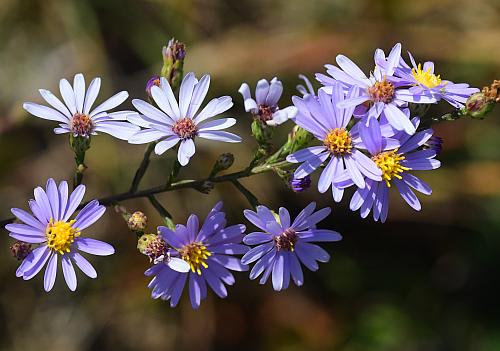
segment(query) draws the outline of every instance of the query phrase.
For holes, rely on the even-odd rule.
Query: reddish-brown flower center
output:
[[[89,136],[92,132],[94,128],[94,123],[90,117],[88,115],[80,113],[76,113],[73,117],[70,122],[70,128],[74,135],[81,136]]]
[[[259,119],[263,122],[266,122],[273,119],[273,113],[276,112],[276,107],[270,106],[263,104],[259,105],[257,114],[255,117]]]
[[[196,125],[192,119],[188,117],[185,117],[180,119],[176,122],[172,128],[172,131],[176,134],[182,139],[190,139],[194,138],[197,134],[198,130]]]
[[[383,81],[377,82],[375,84],[368,88],[368,93],[370,97],[373,102],[377,102],[390,103],[394,98],[395,93],[395,89],[394,84],[384,79]]]
[[[278,251],[283,250],[289,251],[293,251],[296,243],[298,239],[298,237],[296,233],[292,228],[289,228],[286,230],[278,236],[275,237],[274,240],[276,248]]]

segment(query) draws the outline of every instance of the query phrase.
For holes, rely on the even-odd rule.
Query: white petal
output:
[[[83,110],[84,103],[85,97],[85,80],[83,74],[79,73],[74,76],[73,88],[74,90],[75,99],[77,111],[81,113]]]
[[[84,114],[88,114],[98,95],[100,90],[101,82],[101,78],[97,77],[91,81],[91,82],[88,88],[87,95],[86,93],[84,104],[83,112]]]
[[[33,115],[43,119],[51,120],[66,123],[68,122],[68,118],[58,111],[52,108],[41,105],[34,103],[27,102],[23,104],[23,108],[27,111]]]
[[[115,108],[125,101],[128,97],[128,92],[124,91],[121,91],[108,99],[93,110],[90,114],[91,118],[99,113]]]
[[[69,82],[65,79],[61,79],[59,87],[60,87],[60,92],[66,105],[69,109],[72,115],[74,115],[77,111],[76,106],[76,102],[74,92]]]

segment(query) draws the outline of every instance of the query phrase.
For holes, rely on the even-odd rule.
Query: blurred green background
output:
[[[42,273],[28,283],[14,277],[18,263],[9,255],[10,240],[4,230],[0,260],[0,349],[11,350],[301,350],[379,351],[455,350],[500,351],[500,174],[499,107],[485,121],[463,120],[436,125],[437,134],[445,139],[442,169],[418,174],[434,188],[432,197],[420,197],[424,210],[415,213],[394,193],[388,220],[383,226],[348,210],[349,194],[322,226],[338,230],[345,236],[342,242],[323,245],[333,256],[317,273],[305,273],[305,286],[275,293],[270,285],[261,286],[247,278],[247,273],[236,274],[237,284],[229,289],[229,297],[223,301],[210,294],[198,311],[192,311],[187,298],[174,310],[163,302],[150,299],[144,272],[148,265],[147,258],[137,254],[135,238],[112,209],[86,233],[113,243],[118,253],[108,258],[92,257],[100,276],[94,282],[79,274],[78,291],[72,294],[66,287],[60,272],[53,292],[43,293]],[[26,208],[33,188],[50,178],[71,179],[73,160],[65,137],[52,134],[56,123],[31,117],[22,110],[23,101],[43,102],[37,91],[41,87],[58,93],[58,80],[83,71],[88,83],[94,75],[104,78],[99,101],[119,90],[128,90],[132,98],[145,98],[144,83],[161,68],[161,48],[173,35],[187,44],[186,70],[213,75],[209,97],[232,95],[235,105],[229,114],[240,119],[234,130],[246,139],[239,145],[200,141],[196,155],[179,176],[189,178],[207,173],[219,153],[229,151],[237,155],[233,171],[245,167],[255,145],[249,134],[250,117],[244,113],[238,89],[243,80],[254,86],[258,78],[278,76],[287,87],[280,106],[287,106],[301,72],[311,77],[340,53],[346,54],[367,71],[372,68],[374,48],[389,49],[398,41],[420,61],[433,60],[443,78],[480,87],[500,76],[500,2],[496,0],[428,0],[424,1],[322,0],[239,0],[114,1],[6,0],[0,1],[0,178],[0,218],[8,217],[10,207]],[[87,153],[86,200],[127,190],[144,149],[103,135],[93,138],[91,150]],[[231,224],[244,222],[241,211],[249,205],[229,184],[221,184],[208,196],[190,189],[158,197],[180,223],[192,212],[204,216],[218,199],[224,199]],[[302,194],[291,193],[275,175],[265,174],[242,180],[268,207],[286,206],[295,214],[312,199],[325,207],[333,204],[330,194],[321,195],[314,189]],[[141,187],[164,183],[173,153],[155,157]],[[122,203],[131,210],[146,211],[152,227],[162,222],[147,201],[137,200]],[[438,115],[448,110],[443,103],[429,112]],[[275,142],[283,141],[291,124],[286,124]],[[129,99],[122,107],[132,108]]]

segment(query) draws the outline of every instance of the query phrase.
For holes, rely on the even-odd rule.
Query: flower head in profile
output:
[[[401,108],[406,106],[408,102],[429,104],[437,102],[436,98],[421,91],[416,92],[402,87],[398,78],[393,76],[400,63],[401,55],[401,44],[397,43],[392,49],[387,58],[381,49],[377,49],[375,56],[376,67],[368,78],[357,65],[344,55],[338,55],[336,61],[339,67],[332,65],[326,65],[327,72],[331,77],[320,74],[316,75],[318,80],[329,89],[336,81],[341,82],[344,88],[359,87],[359,94],[339,103],[340,108],[352,107],[358,107],[357,114],[364,118],[367,125],[370,119],[378,119],[382,114],[395,129],[405,132],[410,135],[415,133],[415,128],[406,115],[402,112]]]
[[[431,170],[440,167],[440,161],[436,160],[437,150],[430,148],[423,148],[433,135],[432,129],[421,130],[412,136],[400,132],[391,137],[398,140],[400,145],[397,149],[390,145],[393,143],[380,132],[389,129],[379,125],[378,121],[372,119],[369,126],[360,126],[360,133],[365,145],[373,160],[382,172],[382,181],[367,179],[365,188],[361,189],[358,188],[351,199],[350,206],[352,211],[360,210],[360,214],[364,219],[372,210],[374,220],[384,222],[387,218],[389,206],[389,190],[395,186],[404,200],[414,209],[420,211],[421,205],[413,189],[428,196],[432,193],[431,187],[410,172],[417,170]],[[412,121],[416,129],[419,124],[419,120],[416,116]],[[348,186],[353,184],[348,182],[344,184]]]
[[[97,278],[97,273],[90,263],[78,251],[96,255],[110,255],[114,253],[114,248],[110,245],[101,241],[81,236],[83,230],[95,223],[105,213],[105,208],[96,200],[89,202],[78,214],[73,220],[71,218],[83,198],[85,191],[85,185],[79,185],[69,196],[67,183],[63,181],[57,186],[53,179],[48,179],[46,189],[37,186],[34,191],[35,200],[30,200],[29,204],[32,214],[20,209],[14,208],[10,211],[23,223],[6,224],[5,228],[9,231],[12,238],[27,243],[38,245],[24,259],[16,272],[16,276],[28,281],[41,271],[43,267],[47,265],[44,275],[44,289],[49,292],[55,283],[58,263],[60,259],[65,282],[71,291],[76,290],[77,282],[74,264],[85,274],[91,278]]]
[[[240,136],[221,130],[233,126],[237,121],[233,118],[224,118],[208,120],[228,110],[233,105],[231,97],[225,96],[213,99],[199,112],[200,108],[207,93],[210,83],[210,75],[205,75],[198,81],[193,73],[188,73],[181,82],[178,104],[170,85],[166,79],[162,77],[160,81],[160,86],[152,85],[150,90],[153,99],[159,109],[148,103],[135,98],[132,103],[141,114],[132,114],[127,117],[129,121],[144,128],[130,137],[128,141],[134,144],[139,144],[157,141],[155,152],[159,155],[180,143],[177,155],[179,163],[183,166],[187,165],[190,159],[195,153],[195,138],[201,138],[232,143],[241,141]]]
[[[156,299],[170,300],[170,306],[175,307],[178,303],[187,280],[190,300],[193,308],[199,308],[201,301],[207,297],[207,284],[219,297],[224,298],[228,295],[225,285],[233,285],[235,281],[234,277],[229,270],[240,271],[247,271],[247,266],[243,265],[234,255],[244,254],[248,251],[248,247],[241,244],[244,234],[245,226],[241,224],[226,227],[225,213],[220,211],[223,203],[219,202],[210,212],[201,227],[197,216],[193,214],[188,219],[186,226],[178,224],[174,231],[162,226],[158,228],[161,238],[169,245],[168,257],[180,259],[187,263],[187,269],[178,264],[173,268],[161,262],[156,264],[146,271],[145,275],[154,277],[147,287],[152,288],[152,297]]]
[[[75,136],[88,137],[92,135],[97,135],[98,132],[107,133],[119,139],[126,140],[140,128],[126,121],[126,115],[132,111],[107,112],[123,103],[128,98],[128,94],[125,90],[114,95],[93,109],[92,107],[96,100],[100,90],[101,82],[101,77],[93,78],[86,92],[85,81],[83,74],[79,73],[74,76],[73,86],[65,79],[61,79],[59,86],[63,102],[48,90],[40,89],[39,91],[43,98],[51,107],[46,106],[30,102],[25,102],[22,107],[31,114],[40,118],[59,122],[59,127],[54,129],[55,134],[71,133]]]
[[[242,264],[248,264],[256,262],[250,273],[250,279],[255,279],[261,275],[260,284],[265,284],[271,274],[273,287],[275,291],[285,290],[289,286],[290,276],[297,286],[301,286],[304,280],[300,262],[311,271],[315,271],[319,268],[317,262],[327,262],[330,257],[328,253],[314,242],[327,242],[341,240],[341,235],[337,232],[331,230],[317,229],[316,225],[330,214],[331,210],[327,207],[314,212],[316,205],[313,201],[300,212],[292,223],[289,212],[283,206],[279,210],[279,215],[276,215],[264,206],[258,206],[257,211],[245,210],[244,214],[247,219],[257,227],[260,231],[249,233],[243,240],[246,245],[256,245],[245,254],[242,259]]]
[[[417,64],[411,53],[408,53],[412,67],[402,60],[399,67],[396,71],[396,75],[401,77],[401,84],[410,85],[409,91],[415,94],[420,94],[431,95],[438,100],[444,99],[456,108],[462,108],[471,95],[479,91],[479,89],[471,87],[468,84],[462,83],[457,84],[450,81],[441,79],[440,75],[435,73],[435,68],[433,62],[428,61],[423,64]]]
[[[283,91],[283,87],[282,82],[275,77],[269,83],[265,78],[258,81],[255,92],[255,100],[251,96],[250,88],[247,83],[243,83],[239,88],[239,92],[243,97],[246,112],[251,112],[254,116],[256,118],[270,126],[276,126],[285,122],[289,119],[293,119],[297,112],[295,107],[291,106],[281,109],[278,107],[278,103]]]
[[[286,157],[288,162],[301,163],[294,173],[294,178],[303,178],[312,173],[324,163],[326,164],[318,183],[318,189],[322,194],[332,187],[332,193],[335,201],[341,201],[343,194],[343,189],[338,188],[335,184],[336,180],[343,175],[346,169],[349,177],[360,189],[365,187],[365,177],[375,180],[381,180],[381,172],[372,160],[362,153],[357,147],[360,143],[359,138],[351,133],[348,126],[353,114],[354,106],[343,109],[338,108],[338,103],[357,95],[357,87],[352,88],[346,97],[340,84],[336,83],[332,87],[332,95],[327,94],[324,89],[319,89],[318,100],[312,95],[308,95],[303,98],[294,97],[293,101],[299,112],[295,121],[297,125],[312,133],[323,145],[309,147],[298,151]]]

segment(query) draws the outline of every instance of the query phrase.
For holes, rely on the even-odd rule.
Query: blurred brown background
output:
[[[137,253],[135,239],[119,216],[112,209],[86,233],[112,242],[118,252],[109,258],[93,257],[99,276],[94,282],[80,274],[77,293],[68,291],[60,271],[54,291],[43,293],[42,273],[27,283],[13,276],[18,263],[8,254],[11,241],[4,230],[0,260],[0,348],[7,350],[301,350],[379,351],[455,350],[500,351],[500,277],[500,136],[498,107],[485,121],[463,120],[436,125],[437,134],[444,138],[443,167],[437,171],[418,174],[435,189],[431,197],[421,197],[424,211],[414,212],[394,193],[389,218],[385,226],[348,211],[348,195],[322,225],[342,232],[344,241],[323,246],[334,256],[315,273],[305,274],[305,286],[275,293],[270,285],[260,286],[242,273],[225,301],[211,294],[198,311],[192,311],[187,298],[174,310],[163,302],[150,299],[143,271],[149,266],[146,258]],[[279,76],[287,87],[280,105],[287,106],[301,72],[311,77],[343,52],[367,71],[373,67],[373,51],[378,47],[388,50],[398,41],[420,61],[433,60],[443,78],[480,87],[500,76],[500,2],[496,0],[379,1],[361,0],[276,0],[78,1],[48,0],[0,1],[0,161],[0,218],[8,217],[10,207],[26,208],[34,187],[45,183],[47,178],[70,179],[74,162],[65,137],[52,134],[56,123],[28,116],[22,109],[22,101],[43,102],[37,91],[41,87],[58,93],[58,80],[83,71],[88,84],[94,75],[104,78],[99,101],[124,88],[135,98],[145,98],[144,83],[161,68],[161,48],[173,35],[187,44],[186,70],[213,75],[209,96],[232,95],[236,106],[228,113],[241,121],[234,129],[246,140],[239,145],[200,141],[190,165],[180,172],[185,179],[207,173],[219,153],[231,150],[237,157],[233,170],[244,168],[255,145],[249,134],[250,118],[244,112],[237,89],[243,80],[254,86],[257,78]],[[89,199],[127,190],[145,147],[133,145],[102,135],[94,138],[86,160],[89,167],[85,177]],[[225,183],[206,196],[191,189],[158,197],[180,223],[191,213],[205,214],[218,199],[224,199],[231,223],[244,222],[241,211],[248,206],[243,197]],[[295,214],[312,199],[327,207],[333,204],[330,194],[319,195],[314,188],[303,194],[290,193],[276,176],[266,173],[243,181],[269,207],[286,206]],[[173,153],[154,158],[141,187],[163,183]],[[128,209],[144,209],[155,226],[162,222],[145,200],[124,202]],[[438,115],[449,108],[443,103],[429,112]],[[275,142],[284,140],[289,123]],[[130,99],[121,107],[131,108]]]

